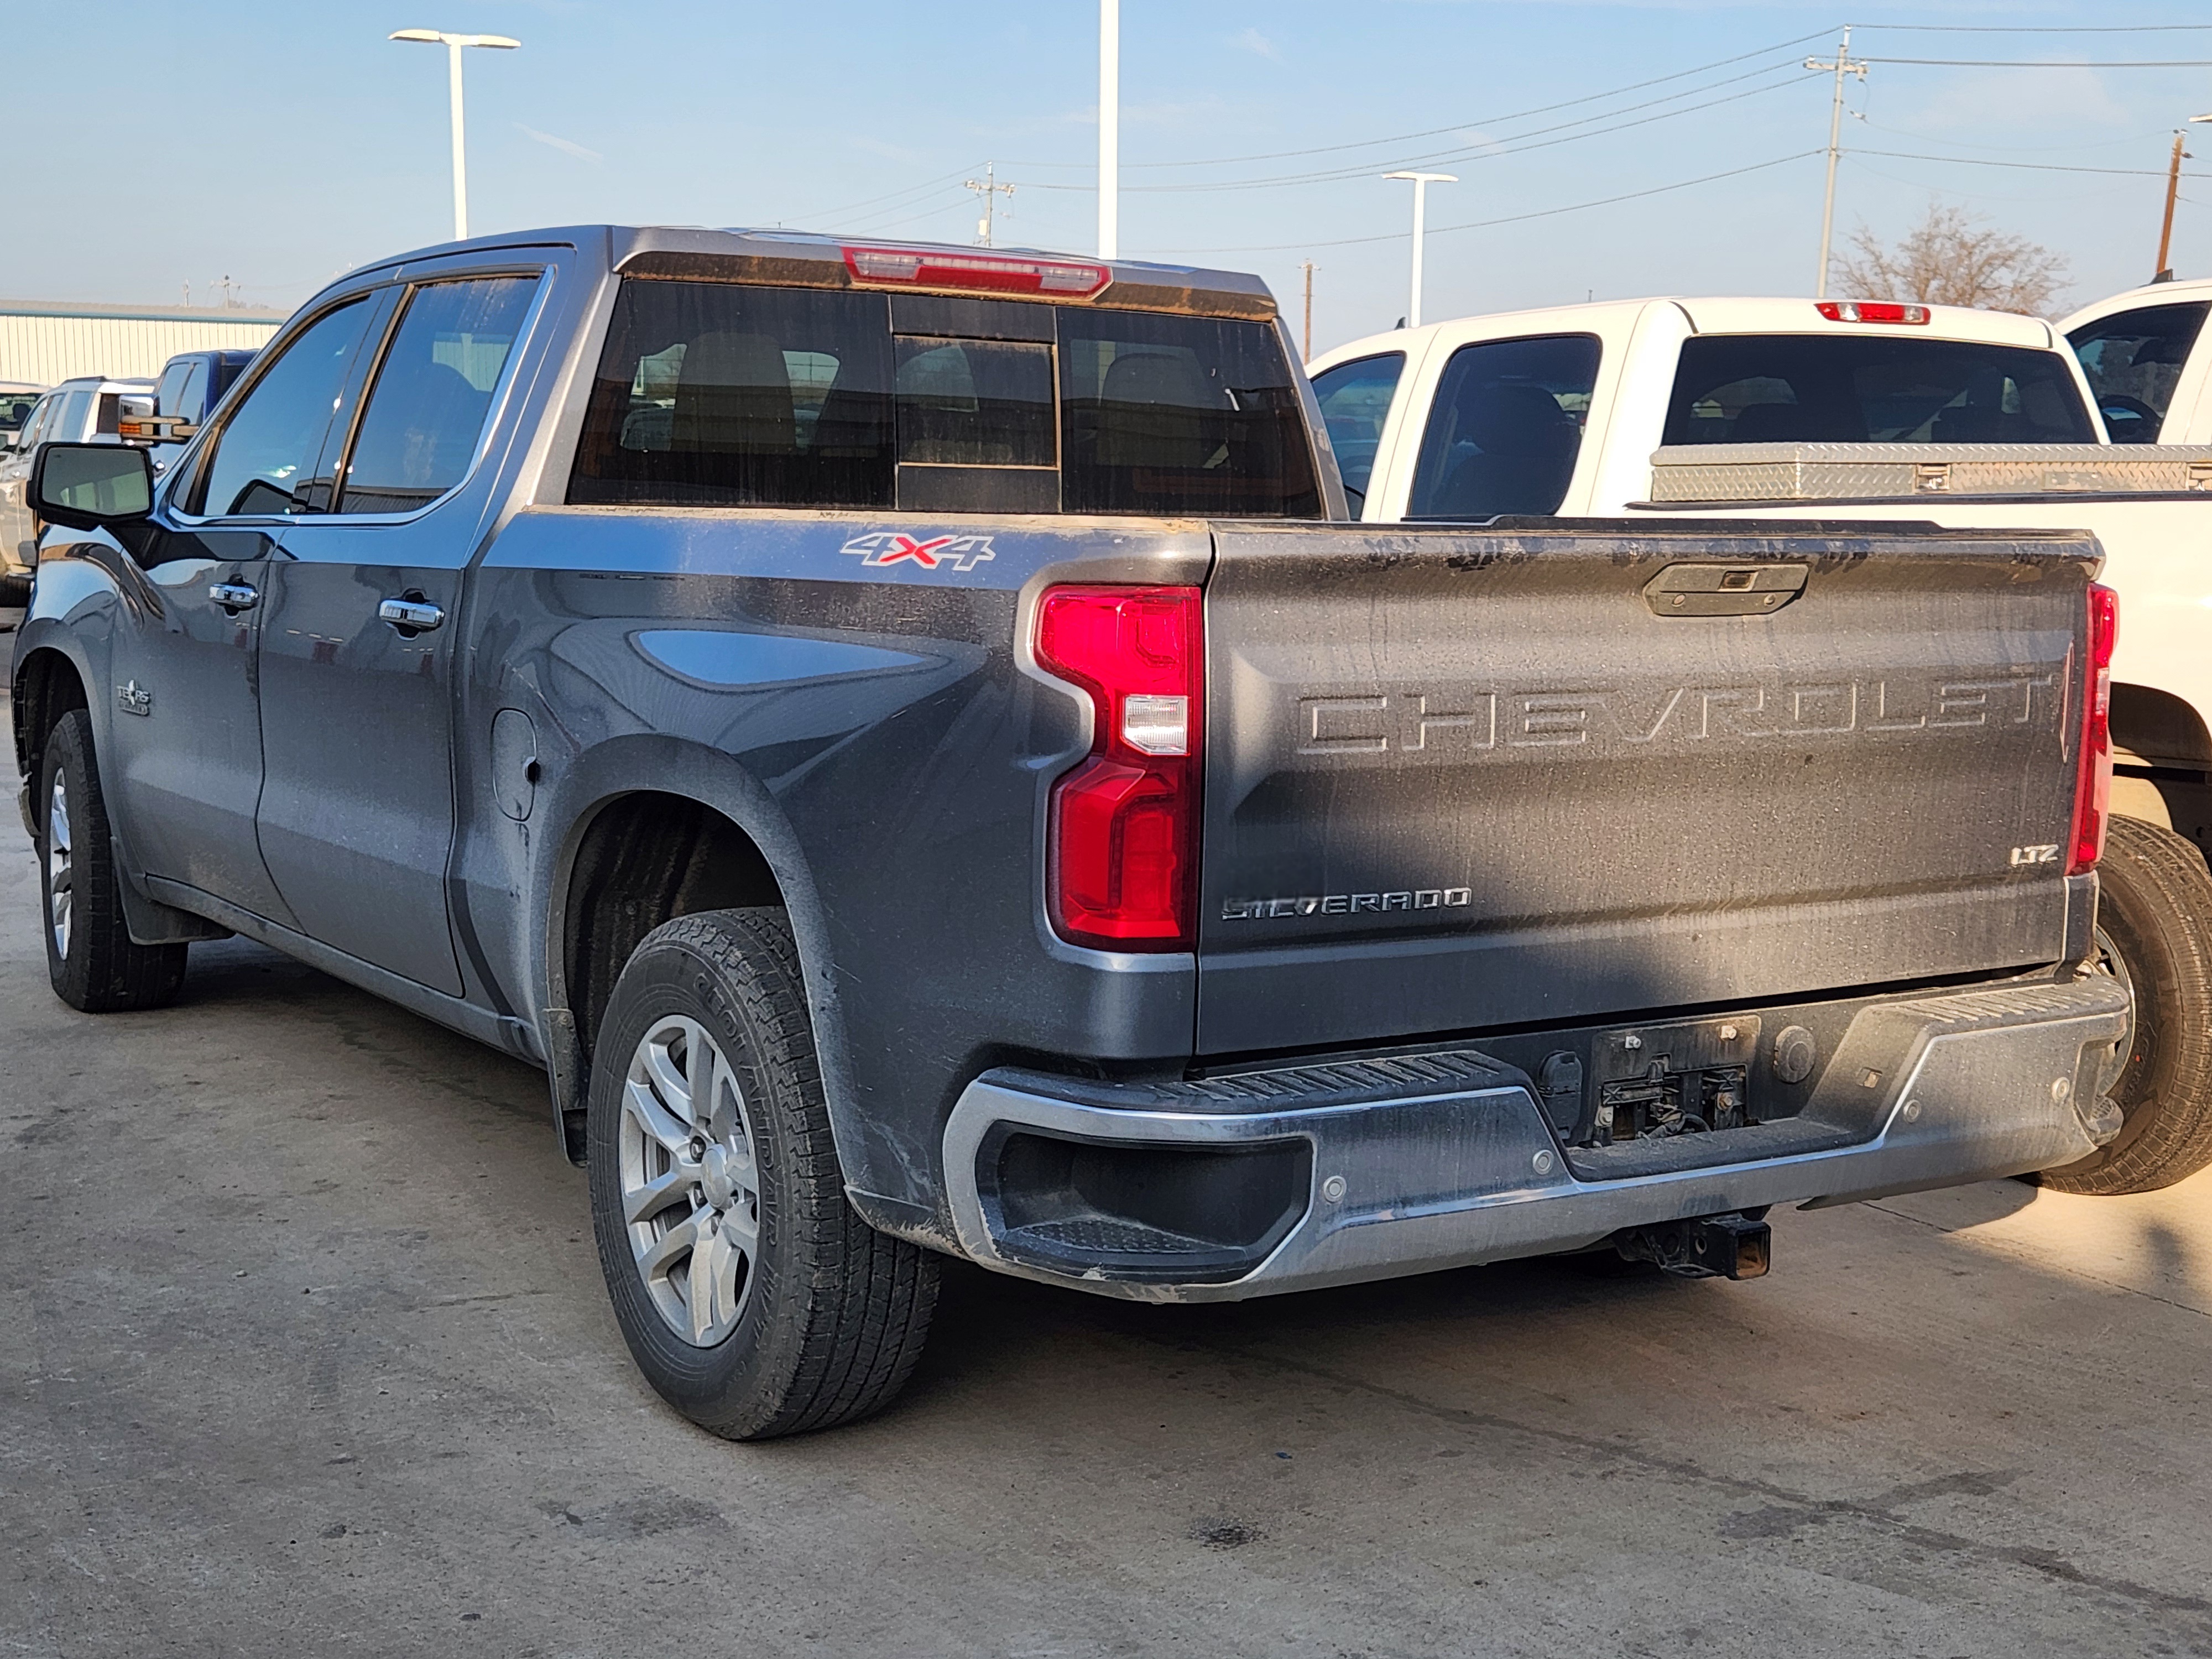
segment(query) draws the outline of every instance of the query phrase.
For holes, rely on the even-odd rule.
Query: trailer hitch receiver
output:
[[[1765,1221],[1750,1214],[1733,1212],[1623,1230],[1613,1237],[1613,1247],[1626,1260],[1650,1261],[1669,1274],[1695,1278],[1718,1276],[1734,1279],[1758,1279],[1768,1272],[1771,1258],[1771,1229]]]

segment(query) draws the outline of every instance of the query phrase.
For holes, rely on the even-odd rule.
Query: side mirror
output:
[[[32,470],[25,500],[33,516],[45,522],[84,531],[144,520],[151,510],[154,474],[147,452],[134,447],[114,444],[52,443],[43,447]]]

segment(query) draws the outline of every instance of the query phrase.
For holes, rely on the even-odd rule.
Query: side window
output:
[[[2212,307],[2197,302],[2158,306],[2119,313],[2076,329],[2069,337],[2083,368],[2114,443],[2157,443],[2178,380]]]
[[[58,414],[50,417],[51,429],[46,438],[50,441],[81,441],[88,435],[87,428],[94,397],[94,391],[88,386],[69,390],[60,402]]]
[[[188,421],[198,422],[204,419],[212,401],[206,395],[208,366],[204,359],[193,362],[179,398],[177,412]]]
[[[27,451],[43,440],[45,428],[51,422],[53,412],[59,400],[52,394],[40,398],[33,407],[19,437],[19,447]]]
[[[498,384],[516,343],[537,288],[536,277],[500,276],[430,283],[412,292],[368,397],[349,457],[337,511],[349,514],[406,513],[427,505],[461,482],[469,470]]]
[[[319,318],[295,337],[226,420],[189,489],[190,511],[218,516],[289,514],[307,510],[305,492],[360,341],[374,309],[365,298],[348,302]]]
[[[1383,426],[1405,364],[1404,354],[1392,351],[1340,364],[1314,378],[1315,390],[1351,507],[1356,514],[1364,503]]]
[[[1455,351],[1439,381],[1417,466],[1407,516],[1466,520],[1506,514],[1547,514],[1557,511],[1571,479],[1601,357],[1601,342],[1591,335],[1561,335],[1470,344]]]
[[[185,360],[170,363],[164,370],[155,391],[155,414],[166,416],[175,416],[184,413],[184,398],[186,384],[198,360]]]

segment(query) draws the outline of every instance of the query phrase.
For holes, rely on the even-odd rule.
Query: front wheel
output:
[[[2122,1128],[2111,1142],[2089,1157],[2040,1175],[2040,1182],[2061,1191],[2103,1195],[2152,1190],[2172,1184],[2212,1163],[2212,872],[2191,842],[2142,820],[2115,817],[2109,823],[2107,850],[2101,864],[2097,938],[2101,967],[2130,986],[2135,1013],[2126,1054],[2107,1096],[2122,1111]]]
[[[588,1110],[587,1164],[595,1237],[617,1320],[635,1362],[655,1390],[693,1421],[730,1439],[760,1439],[847,1424],[880,1409],[898,1392],[922,1350],[936,1296],[936,1261],[923,1250],[872,1229],[848,1202],[830,1125],[793,939],[781,910],[752,908],[696,914],[664,925],[642,941],[619,978],[598,1035]]]
[[[90,714],[80,708],[64,714],[49,735],[37,785],[36,810],[41,823],[42,907],[51,983],[62,1000],[82,1012],[101,1012],[159,1007],[173,1000],[183,982],[189,946],[181,943],[142,946],[129,937],[106,811],[94,761]]]

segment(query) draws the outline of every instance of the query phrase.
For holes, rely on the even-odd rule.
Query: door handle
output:
[[[208,599],[234,613],[252,608],[258,605],[259,597],[257,590],[250,585],[242,582],[227,581],[212,584],[208,590]]]
[[[436,629],[445,621],[445,612],[440,606],[421,600],[401,598],[383,599],[378,608],[379,619],[410,635]]]

